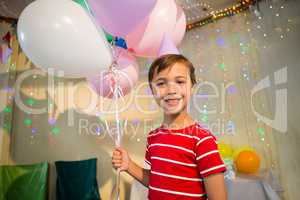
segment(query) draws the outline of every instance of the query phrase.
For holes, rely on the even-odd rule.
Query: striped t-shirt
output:
[[[207,199],[203,179],[204,178],[212,174],[223,172],[227,169],[226,168],[221,158],[217,148],[216,139],[210,132],[204,129],[197,123],[195,123],[182,129],[172,130],[161,127],[150,132],[147,138],[145,161],[150,166],[149,189],[148,198],[151,200],[171,200],[175,199],[194,200],[198,200]]]

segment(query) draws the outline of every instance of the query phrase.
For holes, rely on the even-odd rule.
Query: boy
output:
[[[125,171],[144,185],[149,188],[148,198],[151,200],[171,200],[180,199],[185,200],[194,199],[201,200],[205,199],[214,200],[227,200],[223,173],[226,169],[224,164],[221,159],[218,151],[215,137],[208,131],[204,129],[187,114],[187,106],[192,93],[192,89],[196,82],[195,74],[193,65],[182,55],[169,54],[161,57],[154,61],[149,69],[148,79],[151,89],[157,103],[164,110],[164,117],[162,125],[148,134],[146,150],[145,161],[150,166],[150,170],[139,167],[136,163],[131,160],[126,150],[118,148],[113,152],[112,161],[114,168],[120,168],[121,171]]]

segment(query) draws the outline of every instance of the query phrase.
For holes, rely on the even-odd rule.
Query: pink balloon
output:
[[[162,42],[161,46],[159,50],[158,57],[163,56],[161,55],[172,54],[180,54],[176,46],[170,37],[169,37],[165,35]]]
[[[158,0],[154,8],[149,17],[144,20],[135,30],[130,33],[125,37],[127,44],[129,50],[138,56],[145,57],[157,57],[164,35],[169,35],[172,39],[175,45],[178,45],[181,41],[184,35],[186,28],[186,21],[184,13],[182,9],[176,4],[174,0]]]
[[[113,98],[114,94],[113,93],[113,89],[117,82],[120,87],[121,91],[124,96],[128,94],[137,82],[138,78],[138,65],[134,56],[132,56],[129,52],[124,49],[116,47],[115,50],[118,57],[116,61],[117,62],[116,73],[117,75],[107,70],[98,75],[86,78],[88,82],[98,95],[108,98]]]
[[[141,23],[151,12],[154,7],[156,0],[87,0],[87,1],[98,24],[102,27],[109,33],[115,36],[124,37]]]

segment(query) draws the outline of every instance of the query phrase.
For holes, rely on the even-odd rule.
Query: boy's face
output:
[[[188,67],[179,62],[165,69],[158,73],[155,71],[152,82],[152,91],[156,101],[159,106],[163,108],[165,114],[169,115],[170,114],[176,114],[181,112],[185,110],[190,99],[192,91],[192,84]]]

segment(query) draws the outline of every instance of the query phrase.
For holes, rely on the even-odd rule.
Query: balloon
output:
[[[236,149],[235,148],[232,155],[234,162],[236,160],[240,152],[245,151],[251,151],[255,152],[256,151],[252,148],[248,146],[242,146],[244,147],[240,147]]]
[[[120,37],[124,37],[130,32],[146,18],[150,13],[154,7],[156,0],[147,0],[145,1],[137,0],[87,0],[98,24],[111,34]]]
[[[111,43],[114,39],[114,37],[108,33],[106,32],[105,31],[105,35],[108,42]]]
[[[249,174],[254,173],[258,171],[260,165],[260,161],[259,156],[255,153],[257,152],[251,151],[243,151],[241,152],[240,152],[235,162],[236,167],[238,171],[239,172]]]
[[[112,64],[112,57],[109,45],[106,41],[104,33],[99,27],[97,28],[88,13],[78,4],[69,0],[36,0],[24,9],[18,21],[18,39],[23,50],[30,60],[36,65],[45,69],[49,68],[53,68],[57,70],[63,70],[66,76],[73,77],[85,77],[98,73]]]
[[[92,13],[88,4],[86,1],[87,0],[73,0],[76,2],[80,4],[88,13],[92,15]],[[105,35],[106,38],[109,43],[111,43],[114,39],[114,37],[108,33],[104,31]]]
[[[169,37],[165,35],[163,39],[162,43],[159,50],[158,57],[163,56],[161,55],[172,54],[180,54],[177,48],[173,42]]]
[[[90,13],[90,9],[88,4],[87,4],[86,0],[73,0],[76,2],[80,4],[84,9]]]
[[[230,158],[232,155],[233,150],[232,149],[230,145],[223,143],[219,143],[218,145],[218,149],[220,153],[223,158]]]
[[[115,45],[116,46],[121,47],[125,49],[127,49],[127,45],[125,40],[121,38],[116,38]]]
[[[117,82],[120,87],[123,96],[124,96],[130,92],[130,91],[136,83],[138,79],[138,65],[134,56],[131,55],[124,49],[116,47],[115,49],[118,56],[117,61],[116,59],[117,65],[116,72],[117,76],[115,76],[112,72],[108,70],[103,72],[97,76],[92,76],[87,78],[87,80],[92,87],[95,91],[95,92],[101,96],[108,98],[113,98],[113,89],[116,83]]]
[[[137,28],[126,36],[125,39],[127,43],[128,49],[138,56],[147,57],[157,57],[159,53],[159,50],[164,37],[166,34],[172,40],[175,45],[178,45],[181,41],[184,35],[186,28],[186,22],[184,13],[180,7],[175,4],[174,0],[166,0],[162,1],[157,1],[155,6],[149,17],[144,20]]]

